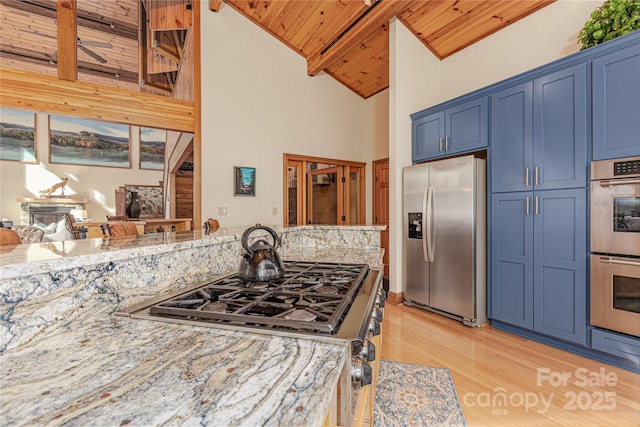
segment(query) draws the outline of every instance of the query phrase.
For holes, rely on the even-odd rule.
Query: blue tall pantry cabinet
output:
[[[586,306],[586,254],[587,210],[586,193],[587,137],[587,101],[586,64],[579,64],[503,90],[492,96],[491,134],[492,248],[491,259],[492,317],[503,322],[585,346],[587,317]]]

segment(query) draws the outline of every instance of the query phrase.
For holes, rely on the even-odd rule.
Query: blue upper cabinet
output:
[[[592,63],[593,119],[593,160],[599,160],[640,155],[640,44],[635,44],[595,59]]]
[[[586,186],[587,152],[587,98],[586,65],[581,64],[554,72],[514,87],[508,88],[492,95],[491,136],[492,192],[522,191],[582,187]]]
[[[488,147],[488,102],[487,97],[483,97],[469,101],[441,110],[432,112],[425,115],[418,113],[412,116],[412,160],[415,162],[477,150]]]
[[[437,157],[442,155],[443,142],[445,137],[445,116],[444,111],[440,111],[413,121],[412,124],[412,136],[413,140],[412,149],[412,158],[414,162],[430,158]]]
[[[533,82],[529,82],[501,91],[491,97],[492,106],[491,123],[491,184],[492,192],[502,192],[526,190],[531,190],[531,167],[533,160]]]

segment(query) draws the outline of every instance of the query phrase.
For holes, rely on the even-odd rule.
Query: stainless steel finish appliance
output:
[[[610,330],[640,337],[640,156],[636,157],[591,162],[591,204],[590,208],[591,222],[591,292],[590,307],[592,325]]]
[[[364,264],[328,263],[299,261],[284,261],[284,278],[262,281],[243,279],[237,274],[213,281],[198,283],[188,287],[123,309],[116,314],[138,319],[156,320],[184,324],[190,324],[292,337],[309,338],[326,341],[348,343],[351,353],[338,386],[340,418],[344,425],[350,425],[353,410],[352,401],[356,401],[362,387],[371,387],[373,376],[371,365],[377,360],[376,349],[372,343],[373,337],[379,334],[385,295],[382,289],[382,271]]]
[[[467,326],[477,326],[487,321],[486,306],[486,161],[470,155],[411,166],[403,169],[403,228],[404,284],[403,288],[405,304],[419,306],[461,320]]]
[[[640,256],[640,156],[629,158],[591,162],[591,252]]]
[[[640,258],[635,258],[591,255],[591,324],[603,328],[640,337]]]

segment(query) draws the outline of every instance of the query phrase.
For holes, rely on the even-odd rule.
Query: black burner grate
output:
[[[215,323],[225,323],[265,328],[272,328],[315,332],[332,335],[336,333],[342,320],[369,271],[368,264],[346,264],[293,261],[284,261],[285,277],[277,281],[259,282],[244,281],[237,276],[233,276],[209,283],[197,289],[151,306],[150,315]]]

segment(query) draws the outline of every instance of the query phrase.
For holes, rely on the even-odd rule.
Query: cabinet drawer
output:
[[[629,360],[633,361],[636,365],[640,364],[640,339],[621,335],[614,333],[598,329],[592,329],[592,340],[591,347],[594,349]]]

